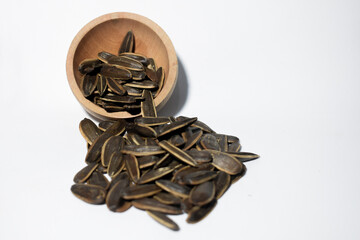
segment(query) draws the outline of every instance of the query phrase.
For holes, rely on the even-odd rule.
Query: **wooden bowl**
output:
[[[80,85],[81,75],[78,69],[79,63],[84,59],[97,57],[98,52],[105,51],[116,54],[126,33],[131,29],[135,37],[135,52],[154,59],[158,67],[163,67],[165,74],[165,79],[163,87],[159,94],[154,100],[157,110],[161,109],[169,99],[175,87],[178,73],[178,64],[175,50],[171,41],[167,35],[156,23],[145,17],[136,14],[123,12],[117,12],[101,16],[93,20],[84,26],[78,33],[73,40],[70,46],[67,57],[66,68],[68,81],[72,91],[76,98],[87,112],[97,118],[104,120],[110,119],[131,118],[139,115],[132,115],[126,111],[109,113],[99,106],[93,103],[84,97],[79,87]]]

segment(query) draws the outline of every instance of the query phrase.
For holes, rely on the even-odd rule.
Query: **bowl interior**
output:
[[[171,67],[169,61],[169,50],[164,42],[164,37],[167,41],[168,38],[166,34],[161,35],[162,31],[159,26],[152,22],[153,26],[136,19],[123,17],[117,18],[111,17],[95,24],[95,26],[86,26],[80,31],[87,31],[81,38],[75,50],[72,62],[73,74],[77,87],[79,88],[82,76],[78,70],[79,63],[85,59],[97,57],[98,52],[105,51],[115,54],[117,54],[123,39],[128,31],[132,30],[134,34],[135,42],[134,52],[144,55],[155,60],[157,67],[163,67],[165,74],[165,81],[161,91],[154,101],[159,110],[162,106],[164,100],[167,101],[173,90],[174,86],[168,85],[175,85],[177,79],[169,80],[169,72]],[[124,118],[133,116],[126,112],[112,113],[107,113],[105,110],[86,99],[79,99],[79,96],[76,96],[85,109],[94,115],[103,119],[110,118]],[[177,60],[176,63],[176,73],[175,79],[177,76]],[[160,35],[158,29],[160,29]]]

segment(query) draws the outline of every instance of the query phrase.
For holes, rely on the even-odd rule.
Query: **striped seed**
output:
[[[74,177],[73,181],[76,183],[82,183],[86,181],[88,179],[98,166],[98,163],[90,163],[90,164],[80,170]]]
[[[191,189],[189,187],[180,185],[176,183],[172,182],[168,180],[157,180],[155,183],[161,188],[166,191],[174,195],[179,197],[184,198],[188,197]]]
[[[155,220],[164,226],[172,230],[177,231],[179,230],[179,226],[177,224],[164,214],[159,212],[148,210],[145,211],[148,213],[149,217],[150,216]]]
[[[120,55],[125,52],[133,52],[135,44],[134,35],[132,31],[128,31],[123,40],[120,47],[119,52],[118,50],[119,55]]]
[[[102,187],[96,185],[92,185],[80,183],[77,183],[73,185],[72,184],[71,191],[75,196],[84,201],[91,204],[103,204],[105,200],[106,192],[106,190]]]
[[[178,148],[172,144],[165,140],[164,140],[160,142],[159,141],[159,146],[167,151],[172,155],[181,161],[182,161],[192,166],[196,166],[198,165],[191,156],[182,150]]]
[[[135,155],[128,154],[123,156],[125,162],[126,168],[128,172],[130,177],[134,183],[137,183],[140,177],[140,172],[138,163],[137,159]]]
[[[145,100],[141,102],[141,113],[142,117],[157,117],[157,114],[155,106],[151,92],[147,90],[144,90],[142,94],[142,96],[144,99]]]
[[[201,184],[194,187],[191,191],[189,197],[190,202],[197,206],[202,206],[207,204],[213,200],[215,196],[215,185],[213,181],[208,181],[210,182],[205,182]]]
[[[80,132],[86,141],[91,145],[96,139],[98,137],[102,134],[101,130],[97,127],[95,123],[89,119],[85,118],[80,122],[79,127]]]
[[[215,198],[214,200],[207,204],[208,205],[200,206],[195,206],[188,212],[188,216],[186,220],[189,223],[196,223],[202,220],[208,215],[210,214],[210,213],[215,207],[217,203],[217,201]]]
[[[107,167],[109,164],[111,158],[114,153],[121,150],[123,147],[125,143],[125,142],[122,136],[112,136],[108,139],[107,139],[103,145],[101,152],[101,162],[103,166]]]
[[[156,200],[151,198],[143,198],[141,199],[133,200],[132,202],[133,206],[139,209],[146,210],[150,210],[167,214],[170,214],[177,215],[182,213],[182,211],[180,208],[180,207],[163,204]]]
[[[212,164],[218,169],[227,173],[231,175],[235,175],[241,172],[243,168],[243,164],[238,160],[234,157],[228,154],[217,151],[211,151],[211,153],[213,160]]]
[[[136,185],[127,187],[124,191],[124,193],[123,198],[129,200],[135,199],[139,199],[152,196],[160,192],[161,192],[162,189],[160,188],[155,184],[145,184],[143,185]]]

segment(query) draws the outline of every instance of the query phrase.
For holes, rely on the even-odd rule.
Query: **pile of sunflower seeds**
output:
[[[157,96],[163,87],[165,75],[162,67],[157,68],[156,64],[153,58],[148,58],[145,56],[134,52],[135,41],[133,32],[129,31],[123,40],[117,56],[113,54],[103,51],[99,52],[96,59],[86,59],[80,63],[78,69],[83,76],[80,84],[80,88],[84,96],[89,100],[109,112],[127,111],[132,114],[138,114],[141,107],[141,103],[144,99],[143,92],[144,89],[149,90],[154,98]]]
[[[80,131],[88,145],[88,151],[85,158],[86,166],[75,175],[71,190],[76,197],[88,203],[95,204],[106,204],[109,210],[116,212],[124,212],[132,206],[145,211],[154,219],[165,226],[173,230],[179,230],[178,225],[167,216],[188,213],[187,222],[192,223],[198,222],[208,215],[214,208],[224,192],[247,172],[244,162],[256,159],[260,156],[253,153],[241,152],[241,146],[238,138],[234,136],[216,133],[209,127],[195,117],[157,117],[155,109],[150,92],[146,90],[144,96],[150,96],[142,103],[142,116],[131,120],[103,121],[98,125],[86,118],[80,122]]]
[[[86,118],[80,122],[80,131],[89,146],[85,159],[86,166],[75,175],[71,190],[74,195],[85,202],[93,204],[106,204],[109,210],[116,212],[124,212],[132,206],[145,211],[154,219],[163,225],[173,230],[179,230],[178,225],[167,216],[188,213],[187,223],[197,223],[212,211],[225,191],[246,173],[244,162],[259,158],[255,153],[241,152],[241,147],[238,137],[216,133],[209,127],[195,117],[158,117],[153,100],[161,91],[164,80],[164,72],[162,68],[157,68],[153,59],[134,53],[134,34],[129,30],[122,43],[118,55],[100,51],[97,59],[87,59],[80,63],[79,70],[84,75],[81,84],[81,90],[84,96],[109,112],[120,111],[127,111],[133,114],[141,113],[141,117],[128,120],[102,121],[98,125]]]

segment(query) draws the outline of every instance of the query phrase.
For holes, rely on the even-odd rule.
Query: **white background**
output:
[[[218,239],[360,239],[360,157],[360,1],[341,0],[215,1],[72,1],[2,1],[0,13],[0,108],[1,112],[0,151],[0,239]],[[172,232],[155,222],[143,212],[134,208],[123,214],[112,213],[104,207],[86,204],[74,197],[70,191],[74,174],[84,166],[85,143],[78,130],[78,123],[87,115],[73,96],[66,79],[65,62],[68,49],[73,38],[84,25],[98,16],[115,11],[126,11],[141,14],[153,20],[165,30],[174,44],[179,60],[179,82],[169,103],[160,114],[196,116],[216,131],[239,136],[244,150],[261,154],[260,160],[247,163],[248,173],[226,193],[212,213],[203,222],[193,225],[185,223],[186,215],[172,217],[180,225],[180,232]]]

